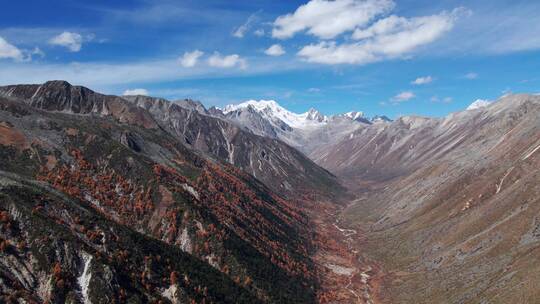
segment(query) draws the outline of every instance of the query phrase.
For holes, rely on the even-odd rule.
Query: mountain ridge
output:
[[[279,141],[251,134],[222,118],[210,115],[201,103],[186,99],[172,102],[165,99],[142,96],[124,96],[102,95],[82,86],[74,86],[64,81],[50,81],[40,85],[20,85],[0,87],[0,95],[12,98],[20,98],[31,106],[45,110],[77,114],[110,115],[122,122],[127,122],[151,128],[164,128],[176,135],[189,146],[196,150],[239,167],[261,180],[275,192],[300,197],[305,194],[323,196],[329,195],[336,198],[344,192],[338,181],[332,174],[318,166],[301,153]]]
[[[4,161],[0,163],[0,171],[10,173],[0,178],[1,213],[0,246],[0,261],[17,267],[0,267],[1,286],[0,296],[18,295],[30,301],[62,303],[68,301],[82,302],[81,295],[97,303],[105,300],[147,302],[163,301],[168,302],[281,302],[287,299],[311,304],[315,296],[318,275],[310,256],[314,242],[308,219],[293,200],[287,200],[244,171],[192,149],[173,134],[163,129],[150,113],[126,100],[90,92],[78,87],[65,89],[63,83],[48,83],[43,97],[34,97],[39,86],[2,87],[0,97],[0,154]],[[149,123],[126,119],[125,115],[134,112],[149,118]],[[20,227],[37,225],[30,235],[21,233]],[[104,274],[114,282],[109,288],[99,279]],[[47,187],[21,186],[19,180]],[[112,102],[120,111],[109,111]],[[119,233],[108,227],[120,227],[123,232]],[[83,251],[79,250],[80,244],[87,244]],[[54,198],[60,192],[62,200]],[[51,103],[56,98],[60,104]]]
[[[326,170],[321,168],[299,151],[278,140],[260,135],[243,129],[223,117],[187,109],[178,104],[150,97],[139,96],[137,97],[125,97],[132,103],[149,111],[161,124],[165,128],[176,134],[192,147],[238,167],[251,174],[262,181],[276,193],[284,192],[289,195],[301,197],[308,194],[312,196],[329,196],[337,200],[344,190],[334,176]]]

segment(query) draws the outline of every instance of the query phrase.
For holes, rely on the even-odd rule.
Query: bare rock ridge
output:
[[[99,94],[87,88],[79,86],[73,86],[65,81],[50,81],[40,85],[21,85],[5,86],[0,89],[0,94],[6,97],[19,98],[33,107],[49,111],[54,111],[77,114],[87,114],[110,115],[122,122],[126,122],[138,124],[145,127],[155,128],[157,125],[153,118],[148,113],[126,103],[119,97]]]

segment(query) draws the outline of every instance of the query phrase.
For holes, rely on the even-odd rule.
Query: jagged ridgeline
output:
[[[0,87],[0,293],[4,301],[23,299],[30,303],[79,303],[257,303],[310,303],[314,301],[317,284],[311,261],[312,233],[307,218],[289,198],[299,199],[310,193],[317,195],[344,192],[333,176],[285,144],[253,135],[217,118],[204,115],[198,111],[155,100],[126,100],[120,97],[103,95],[58,80],[40,85],[24,85]],[[254,158],[263,160],[252,164]]]

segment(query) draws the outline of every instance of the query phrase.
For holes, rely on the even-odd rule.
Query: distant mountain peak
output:
[[[353,111],[345,113],[344,112],[343,116],[347,117],[353,120],[364,117],[364,113],[360,111]]]
[[[194,110],[202,114],[204,114],[208,113],[208,112],[204,105],[199,101],[194,100],[190,99],[184,99],[182,100],[178,100],[174,101],[174,103],[182,107],[190,110]]]
[[[222,111],[225,115],[232,112],[251,109],[256,111],[265,118],[275,123],[283,122],[292,128],[302,129],[311,128],[327,122],[327,117],[325,116],[315,109],[311,109],[307,112],[300,114],[292,112],[286,109],[273,100],[249,100],[237,105],[227,105]]]
[[[56,86],[57,87],[70,87],[73,85],[67,81],[63,80],[52,80],[44,83],[43,86],[50,87]]]
[[[321,144],[337,141],[341,138],[348,136],[357,129],[366,127],[375,123],[387,123],[393,121],[385,116],[376,116],[370,119],[362,111],[351,111],[346,113],[327,116],[315,108],[311,108],[305,113],[295,113],[286,109],[274,100],[249,100],[242,103],[228,105],[223,109],[214,108],[209,110],[209,114],[215,116],[229,120],[255,134],[279,139],[296,148],[308,153]]]
[[[326,117],[317,110],[313,108],[310,108],[308,112],[306,114],[306,119],[314,121],[323,122],[327,119]]]
[[[384,115],[376,115],[371,118],[371,122],[375,123],[386,122],[392,122],[392,120],[386,116]]]
[[[286,111],[284,108],[279,105],[276,101],[272,100],[249,100],[242,103],[236,105],[232,104],[226,106],[223,110],[224,114],[241,109],[245,109],[251,107],[256,110],[261,111],[269,110],[277,112]]]

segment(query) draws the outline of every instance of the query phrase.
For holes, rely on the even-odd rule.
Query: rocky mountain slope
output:
[[[540,296],[538,283],[540,268],[535,262],[540,256],[539,218],[540,210],[540,97],[528,95],[509,95],[495,102],[437,119],[414,117],[403,117],[390,124],[374,126],[357,131],[333,147],[321,147],[311,155],[317,162],[349,181],[350,186],[361,194],[361,198],[352,204],[343,214],[345,222],[361,232],[362,238],[357,239],[366,261],[373,261],[384,270],[385,283],[380,291],[380,302],[388,303],[535,303]]]
[[[119,303],[195,303],[282,302],[313,303],[318,279],[309,256],[313,246],[313,233],[305,214],[293,202],[285,200],[249,174],[220,160],[214,160],[195,150],[176,134],[167,130],[157,115],[119,97],[102,95],[64,82],[56,81],[38,85],[0,87],[0,216],[0,295],[5,302],[24,299],[28,302]]]
[[[338,141],[356,130],[364,128],[374,123],[390,122],[387,117],[379,116],[369,119],[361,112],[350,112],[339,115],[326,116],[312,108],[307,112],[300,114],[293,113],[282,107],[276,102],[272,100],[263,100],[259,101],[251,100],[240,104],[227,106],[222,110],[214,108],[210,113],[230,121],[258,135],[278,139],[298,149],[307,154],[321,146],[331,146]]]
[[[274,192],[286,194],[292,197],[300,197],[305,196],[338,199],[345,191],[334,176],[317,165],[303,154],[274,137],[266,137],[238,126],[223,117],[208,115],[206,110],[199,105],[195,108],[186,106],[185,103],[171,102],[163,99],[141,96],[124,97],[137,106],[149,111],[161,126],[195,149],[227,162],[249,173],[270,187]]]

